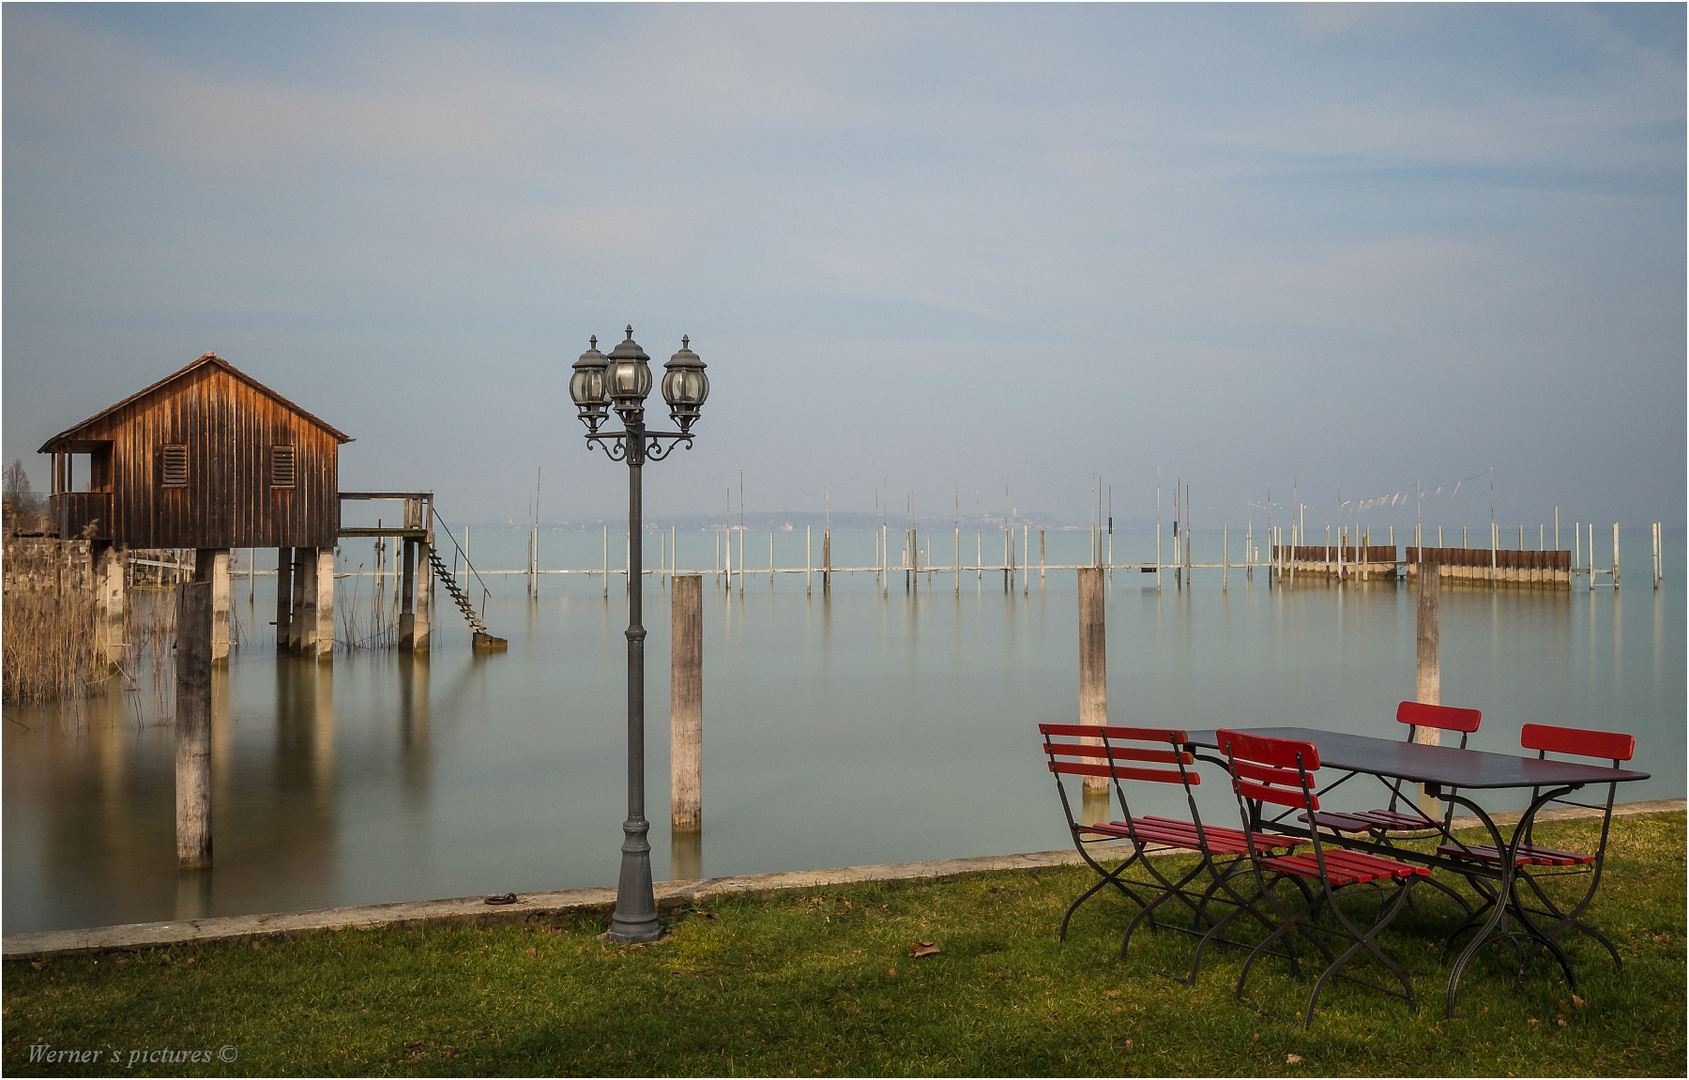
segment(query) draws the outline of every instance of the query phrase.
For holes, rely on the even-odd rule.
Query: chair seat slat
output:
[[[1515,854],[1515,865],[1565,866],[1590,864],[1595,861],[1595,855],[1563,851],[1531,845],[1520,845]],[[1505,859],[1494,845],[1477,845],[1443,844],[1437,850],[1439,855],[1447,857],[1494,863],[1500,863]]]

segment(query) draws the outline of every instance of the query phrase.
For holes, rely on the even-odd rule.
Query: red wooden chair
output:
[[[1321,812],[1311,815],[1315,824],[1338,833],[1371,833],[1381,836],[1393,832],[1445,831],[1454,804],[1448,804],[1441,823],[1419,810],[1415,792],[1403,790],[1404,781],[1390,781],[1391,797],[1387,808],[1355,812]],[[1459,747],[1465,750],[1469,734],[1477,730],[1483,717],[1479,710],[1403,701],[1398,706],[1395,720],[1409,727],[1404,741],[1413,743],[1420,727],[1460,733]],[[1310,815],[1302,815],[1302,820],[1309,820]]]
[[[1177,900],[1194,916],[1192,929],[1169,923],[1171,928],[1201,937],[1188,976],[1171,976],[1189,984],[1193,982],[1204,946],[1216,939],[1230,919],[1215,920],[1207,905],[1219,894],[1246,908],[1248,902],[1226,883],[1240,860],[1248,859],[1251,841],[1238,829],[1204,826],[1190,789],[1201,781],[1182,730],[1065,724],[1039,724],[1051,772],[1056,775],[1058,792],[1075,846],[1086,863],[1098,873],[1099,881],[1074,900],[1064,915],[1059,933],[1063,941],[1073,913],[1089,898],[1111,884],[1140,908],[1126,927],[1120,952],[1124,958],[1133,933],[1144,920],[1157,927],[1156,912],[1163,904]],[[1122,811],[1122,819],[1085,823],[1075,816],[1063,775],[1107,777]],[[1132,814],[1123,781],[1181,785],[1185,793],[1191,820]],[[1147,857],[1166,847],[1198,853],[1198,863],[1174,880]],[[1289,850],[1301,842],[1295,838],[1259,833],[1253,843],[1262,850]],[[1121,840],[1130,847],[1111,867],[1108,852],[1118,853]],[[1199,892],[1191,887],[1205,876],[1209,883]],[[1135,866],[1141,874],[1130,878],[1125,873]]]
[[[1605,948],[1621,971],[1623,962],[1611,940],[1581,920],[1599,885],[1617,786],[1616,782],[1608,784],[1604,803],[1585,803],[1569,797],[1580,788],[1532,789],[1531,824],[1514,853],[1516,879],[1510,911],[1524,923],[1535,942],[1521,954],[1518,974],[1521,979],[1532,956],[1547,947],[1560,963],[1572,988],[1576,988],[1575,975],[1558,939],[1572,929],[1595,939]],[[1521,730],[1521,746],[1543,758],[1550,754],[1605,759],[1616,769],[1634,756],[1635,738],[1629,734],[1527,723]],[[1544,807],[1556,804],[1602,811],[1602,828],[1595,852],[1565,851],[1535,844],[1532,835],[1536,814]],[[1466,845],[1453,840],[1438,847],[1438,854],[1497,866],[1505,856],[1493,845]],[[1558,902],[1548,894],[1555,878],[1588,876],[1582,895],[1572,903]],[[1450,938],[1483,921],[1483,911],[1469,918]],[[1492,903],[1497,899],[1492,891],[1488,896]]]
[[[1406,1001],[1411,1009],[1418,1007],[1410,978],[1376,943],[1376,938],[1400,911],[1416,882],[1429,876],[1425,869],[1375,855],[1325,845],[1318,830],[1310,830],[1311,850],[1286,855],[1256,849],[1252,837],[1263,819],[1264,803],[1313,815],[1321,809],[1313,775],[1321,767],[1317,750],[1312,743],[1258,736],[1222,729],[1216,739],[1228,762],[1261,898],[1278,912],[1279,924],[1245,959],[1234,995],[1241,1001],[1252,965],[1277,941],[1295,931],[1321,951],[1329,963],[1312,988],[1304,1016],[1304,1026],[1310,1026],[1319,996],[1330,979],[1342,978]],[[1373,919],[1363,928],[1337,903],[1337,892],[1360,883],[1374,886],[1384,893]],[[1382,963],[1402,986],[1400,990],[1343,973],[1344,966],[1365,951]],[[1286,877],[1303,884],[1304,906],[1292,912],[1273,895],[1272,885]],[[1351,942],[1342,953],[1334,955],[1321,936]],[[1330,911],[1336,926],[1319,922],[1321,912]]]

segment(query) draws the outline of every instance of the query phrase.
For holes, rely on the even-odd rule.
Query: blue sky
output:
[[[46,480],[41,440],[211,349],[358,438],[342,452],[342,487],[433,488],[450,518],[518,521],[542,466],[547,518],[577,521],[625,513],[625,471],[586,452],[565,382],[590,333],[614,341],[626,323],[659,362],[689,333],[713,380],[695,449],[647,470],[651,516],[711,512],[744,470],[748,508],[788,510],[869,509],[883,481],[896,505],[945,513],[956,485],[998,507],[1006,479],[1022,512],[1051,523],[1086,519],[1093,473],[1113,485],[1117,518],[1153,514],[1155,471],[1188,479],[1201,523],[1244,522],[1270,485],[1282,505],[1294,474],[1311,508],[1494,472],[1503,523],[1570,519],[1683,524],[1686,499],[1684,6],[1324,6],[38,6],[4,6],[4,452]],[[1489,503],[1468,488],[1426,520],[1487,522]],[[1411,508],[1365,512],[1373,527],[1411,522]]]

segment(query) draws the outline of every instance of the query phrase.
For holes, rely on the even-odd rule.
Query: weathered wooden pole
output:
[[[230,569],[230,552],[224,548],[214,552],[211,577],[212,597],[211,659],[212,664],[227,665],[231,648],[230,631],[230,610],[231,592]]]
[[[701,576],[690,575],[675,578],[671,604],[671,822],[674,832],[699,832],[701,828],[702,645]]]
[[[1427,704],[1440,704],[1439,624],[1440,612],[1440,583],[1438,567],[1435,563],[1424,561],[1423,548],[1420,554],[1417,597],[1416,701]],[[1423,729],[1418,732],[1417,741],[1436,744],[1438,737],[1434,728],[1428,737]]]
[[[1416,701],[1425,704],[1440,705],[1440,572],[1437,563],[1425,561],[1424,548],[1418,550],[1417,599]],[[1428,745],[1439,745],[1440,730],[1420,724],[1415,730],[1415,742]],[[1436,801],[1426,794],[1422,784],[1418,801],[1427,814],[1441,811]]]
[[[830,591],[831,560],[830,551],[830,528],[824,530],[822,559],[823,563],[822,581],[824,595]]]
[[[210,786],[212,584],[207,579],[176,586],[175,711],[175,753],[176,838],[179,869],[188,870],[211,867],[212,845]]]
[[[1100,726],[1107,725],[1106,672],[1103,572],[1094,566],[1078,569],[1079,651],[1080,685],[1080,723]],[[1110,786],[1106,778],[1086,776],[1082,784],[1086,793],[1107,793]]]

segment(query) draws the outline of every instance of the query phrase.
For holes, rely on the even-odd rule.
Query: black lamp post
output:
[[[644,401],[652,387],[648,356],[633,339],[630,324],[626,338],[607,357],[597,350],[595,335],[590,348],[574,365],[569,391],[588,430],[587,442],[601,446],[613,461],[626,461],[629,467],[628,666],[628,807],[616,905],[606,937],[619,943],[653,942],[663,933],[655,905],[644,804],[644,629],[642,622],[642,466],[646,460],[661,460],[683,441],[690,450],[693,438],[690,432],[710,389],[704,363],[689,349],[689,337],[666,365],[661,389],[679,432],[648,432],[644,425]],[[623,421],[623,432],[599,432],[611,406]]]

